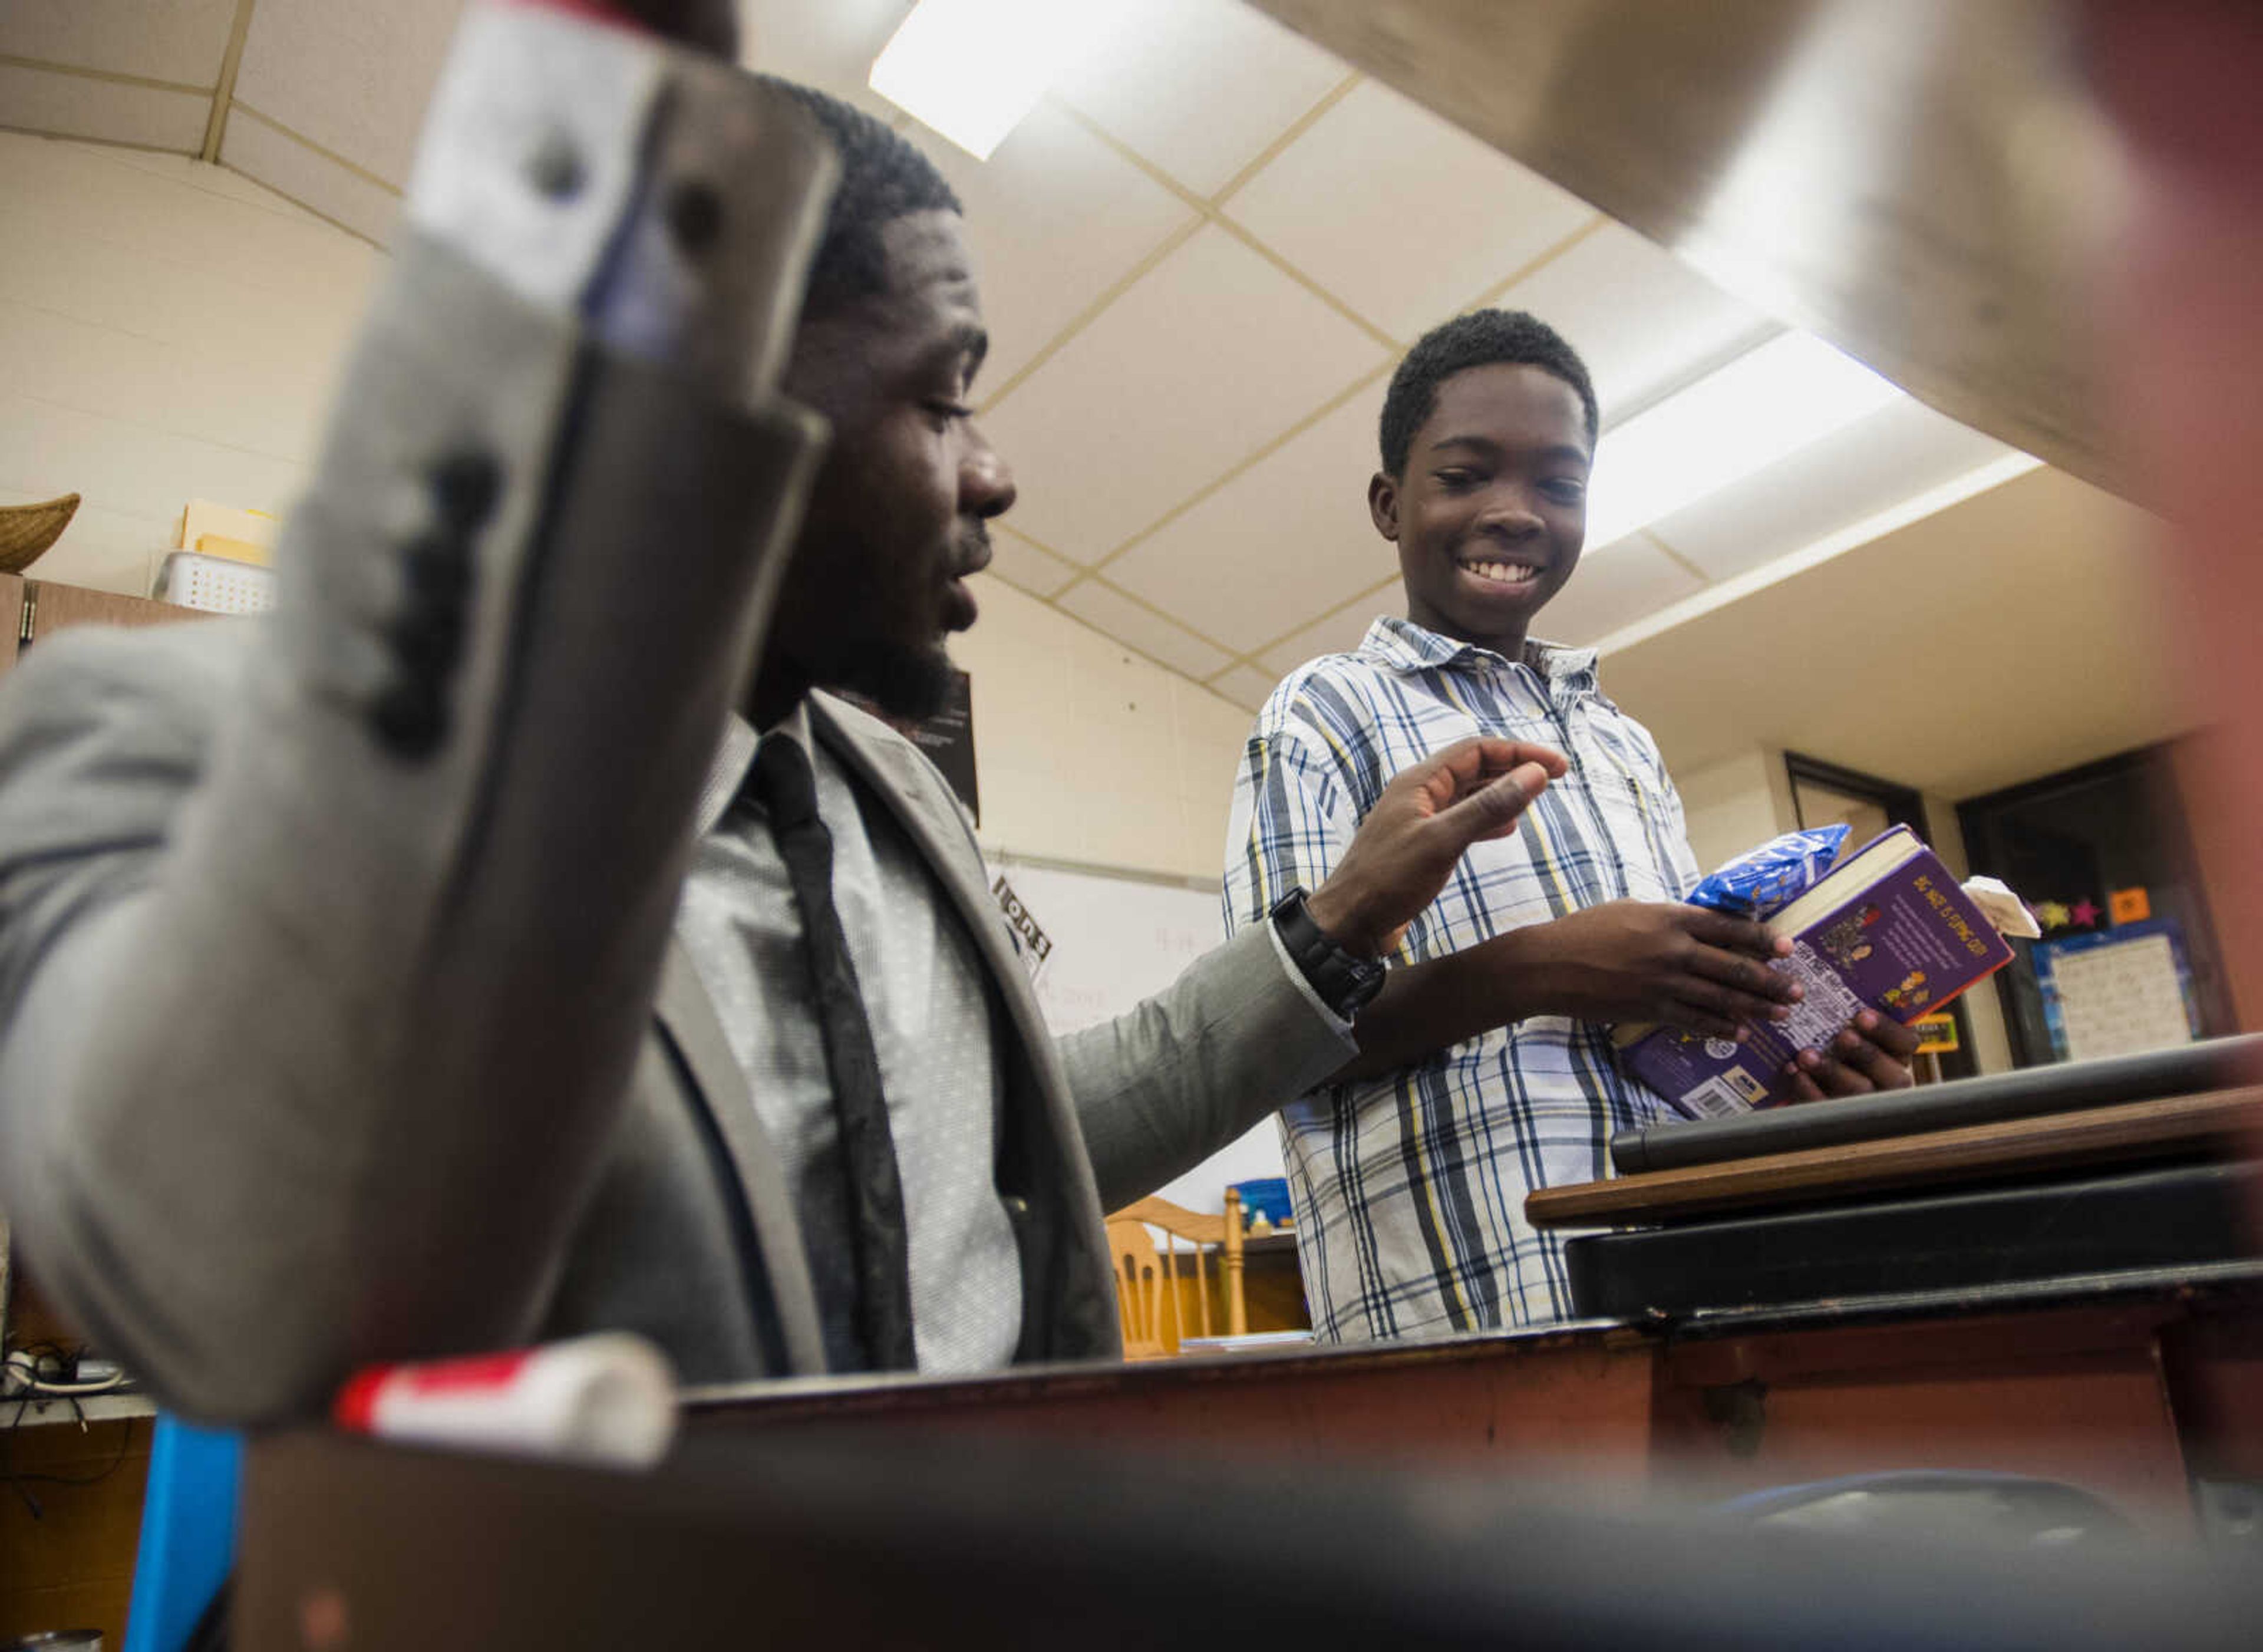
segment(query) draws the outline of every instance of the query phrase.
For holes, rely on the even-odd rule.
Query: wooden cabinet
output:
[[[138,627],[212,618],[203,612],[145,598],[10,575],[0,575],[0,674],[12,667],[23,651],[59,630],[86,624]]]
[[[19,616],[8,648],[9,656],[58,631],[74,626],[93,624],[134,627],[177,622],[210,617],[199,611],[144,598],[46,581],[11,580],[10,584],[21,586],[20,601],[16,601],[14,592],[0,588],[0,612],[14,612]]]
[[[18,651],[26,582],[19,575],[0,575],[0,616],[17,615],[18,624],[0,626],[0,672],[4,672],[13,664]]]

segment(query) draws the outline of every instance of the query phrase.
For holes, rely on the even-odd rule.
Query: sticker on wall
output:
[[[2109,892],[2108,905],[2111,920],[2116,925],[2145,921],[2152,916],[2148,889],[2143,888],[2134,888]]]

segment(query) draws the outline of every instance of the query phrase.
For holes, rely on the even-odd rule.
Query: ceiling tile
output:
[[[961,195],[992,341],[980,380],[992,387],[1004,384],[1041,349],[1174,233],[1195,221],[1194,212],[1057,105],[1041,105],[984,163],[919,127],[911,133]]]
[[[204,94],[167,91],[0,63],[0,126],[17,130],[146,146],[189,154],[200,147],[212,105]]]
[[[1350,71],[1341,61],[1238,0],[1145,0],[1132,25],[1062,79],[1059,94],[1192,191],[1206,197],[1215,193]]]
[[[235,98],[274,121],[396,186],[405,186],[423,114],[466,0],[391,0],[380,6],[357,0],[296,0],[255,8],[235,86]]]
[[[1240,651],[1260,647],[1372,587],[1396,568],[1392,547],[1377,534],[1366,506],[1367,482],[1376,468],[1376,426],[1385,388],[1380,380],[1108,565],[1108,579]]]
[[[1232,656],[1096,580],[1086,579],[1057,599],[1057,605],[1097,629],[1188,677],[1201,680],[1227,664]]]
[[[0,12],[0,54],[210,88],[217,83],[238,0],[145,0],[95,4],[88,0],[11,0]]]
[[[1776,330],[1776,323],[1723,293],[1677,258],[1616,223],[1605,223],[1499,297],[1500,307],[1529,310],[1565,335],[1587,365],[1607,425],[1717,365],[1745,344]]]
[[[1672,558],[1656,544],[1638,533],[1585,554],[1565,587],[1532,624],[1533,634],[1552,641],[1585,646],[1704,588],[1706,583]]]
[[[1649,525],[1652,533],[1714,579],[1724,578],[1777,559],[2005,455],[2006,447],[1904,396],[1744,482]]]
[[[1041,598],[1052,598],[1079,577],[1081,570],[1001,525],[992,533],[993,560],[988,571],[1023,591]]]
[[[1306,662],[1327,654],[1348,652],[1356,648],[1377,616],[1404,612],[1404,600],[1395,583],[1351,601],[1260,655],[1257,663],[1272,671],[1277,680]]]
[[[1033,537],[1081,562],[1095,561],[1381,363],[1382,348],[1225,230],[1206,226],[1132,287],[1000,403],[986,420],[990,438],[1015,467],[1021,491],[1019,521]]]
[[[401,206],[401,196],[322,156],[238,106],[230,115],[221,150],[223,163],[326,219],[382,246],[387,246]]]
[[[1332,108],[1227,201],[1225,211],[1356,312],[1396,337],[1410,341],[1596,217],[1593,208],[1398,93],[1366,82]]]
[[[1279,679],[1273,674],[1246,664],[1239,664],[1212,680],[1209,686],[1219,695],[1252,712],[1261,709]]]

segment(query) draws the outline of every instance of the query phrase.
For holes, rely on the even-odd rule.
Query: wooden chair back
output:
[[[1175,1352],[1183,1335],[1212,1336],[1214,1332],[1211,1293],[1211,1272],[1202,1250],[1206,1247],[1216,1258],[1225,1334],[1240,1336],[1247,1333],[1247,1315],[1243,1287],[1243,1238],[1240,1194],[1231,1188],[1225,1194],[1226,1210],[1222,1215],[1200,1214],[1159,1198],[1145,1198],[1109,1218],[1111,1248],[1116,1251],[1120,1304],[1124,1295],[1124,1249],[1116,1237],[1119,1225],[1138,1225],[1152,1257],[1160,1260],[1160,1287],[1168,1305],[1168,1316],[1156,1323],[1165,1351]],[[1197,1331],[1184,1326],[1180,1308],[1182,1268],[1193,1282]],[[1146,1230],[1151,1228],[1197,1246],[1193,1253],[1182,1253],[1175,1243],[1157,1249]],[[1131,1319],[1125,1321],[1127,1346],[1132,1335]]]
[[[1164,1358],[1175,1350],[1175,1292],[1167,1288],[1165,1264],[1148,1229],[1138,1221],[1110,1219],[1107,1228],[1126,1360]],[[1171,1334],[1167,1337],[1167,1315]]]

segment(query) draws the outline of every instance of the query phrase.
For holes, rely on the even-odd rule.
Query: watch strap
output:
[[[1326,933],[1309,913],[1306,891],[1300,887],[1293,888],[1273,907],[1270,917],[1288,953],[1318,997],[1338,1017],[1349,1020],[1382,989],[1387,970],[1379,960],[1360,958],[1342,947]]]

